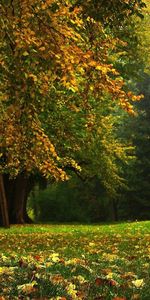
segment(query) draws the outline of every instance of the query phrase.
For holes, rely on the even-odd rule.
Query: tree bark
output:
[[[8,208],[7,201],[5,193],[5,189],[3,179],[3,177],[0,173],[0,205],[1,211],[2,221],[2,225],[7,228],[9,228],[10,227],[9,218]]]
[[[15,224],[19,224],[30,223],[33,221],[28,217],[26,209],[28,195],[33,186],[33,182],[29,180],[26,173],[20,173],[15,179],[11,179],[10,180],[9,175],[5,175],[4,178],[4,183],[6,196],[8,204],[8,211],[9,215],[10,223]]]
[[[22,173],[17,176],[15,184],[15,192],[14,203],[13,207],[12,216],[14,220],[15,223],[19,224],[23,224],[25,223],[24,216],[24,203],[26,194],[27,186],[27,178],[25,174],[23,173]]]

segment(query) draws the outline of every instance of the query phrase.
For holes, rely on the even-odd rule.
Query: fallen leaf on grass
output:
[[[127,272],[119,276],[122,278],[125,279],[131,279],[136,278],[136,275],[132,272]]]
[[[90,247],[94,247],[95,245],[95,243],[91,242],[89,244]]]
[[[133,294],[131,298],[131,300],[140,300],[140,294]]]
[[[118,282],[112,279],[108,280],[110,279],[96,278],[95,283],[97,286],[107,285],[108,286],[117,286],[118,284]]]
[[[60,258],[59,261],[60,264],[65,264],[65,260],[62,258]]]
[[[34,258],[35,260],[40,261],[41,260],[41,256],[37,255],[35,255]]]
[[[66,297],[61,297],[57,296],[59,297],[48,298],[48,300],[67,300]],[[44,299],[39,299],[42,300]],[[46,299],[46,298],[45,297],[45,299]]]
[[[65,260],[65,265],[72,265],[73,264],[74,265],[79,264],[83,265],[81,264],[84,264],[84,261],[78,258],[74,258],[70,259],[66,261]]]
[[[32,300],[49,300],[49,298],[45,297],[44,298],[42,297],[38,298],[32,298]],[[66,300],[66,299],[65,298],[65,300]]]
[[[119,285],[117,281],[113,280],[109,280],[108,283],[109,286],[118,286]]]
[[[12,275],[13,274],[15,269],[17,268],[15,267],[0,267],[0,275],[3,274]]]
[[[106,269],[101,269],[101,272],[105,275],[106,275],[112,272],[112,269],[108,268],[104,268]]]
[[[72,277],[79,282],[81,284],[86,283],[87,282],[83,276],[79,275],[77,276]]]
[[[29,283],[21,285],[20,285],[17,287],[19,292],[22,292],[26,294],[30,294],[35,291],[36,291],[35,285],[36,287],[37,283],[36,281],[31,282],[33,283]]]
[[[74,284],[70,283],[69,284],[66,289],[69,296],[70,296],[74,299],[77,299],[77,293],[76,286]]]
[[[56,263],[60,261],[59,254],[57,253],[53,253],[48,257],[50,258],[52,262]]]
[[[143,287],[144,283],[144,280],[142,279],[136,279],[138,280],[133,280],[132,283],[136,288],[140,288]]]
[[[106,280],[101,278],[96,278],[95,283],[97,286],[101,286],[105,284]]]
[[[104,253],[103,256],[103,258],[109,261],[112,261],[118,259],[118,256],[116,254]]]
[[[85,299],[85,293],[82,291],[77,291],[76,295],[77,297],[77,299]]]
[[[51,282],[54,284],[58,284],[63,283],[65,279],[64,278],[64,277],[59,274],[55,274],[57,275],[52,275],[50,278]]]
[[[127,298],[125,297],[115,297],[111,300],[127,300]]]
[[[115,273],[111,272],[106,275],[106,279],[113,279],[114,274]]]
[[[129,256],[128,259],[130,261],[131,261],[137,258],[135,255],[131,255],[133,256]]]

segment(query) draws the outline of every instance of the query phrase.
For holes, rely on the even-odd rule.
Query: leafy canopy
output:
[[[98,2],[90,2],[87,7],[84,2],[78,3],[72,3],[72,1],[38,0],[2,1],[1,7],[1,73],[0,128],[1,136],[0,140],[1,172],[6,172],[13,176],[23,171],[32,172],[37,169],[45,175],[63,180],[67,178],[66,174],[63,170],[63,159],[66,153],[62,153],[62,158],[59,157],[57,149],[57,135],[55,129],[52,138],[46,131],[48,124],[45,116],[47,107],[52,108],[50,117],[56,124],[57,106],[61,112],[65,110],[72,110],[76,113],[83,112],[86,124],[90,114],[92,116],[92,98],[96,101],[105,94],[110,94],[112,99],[116,99],[124,109],[132,113],[132,106],[128,100],[136,100],[140,98],[125,90],[123,81],[112,65],[108,62],[109,50],[115,48],[119,40],[106,33],[104,27],[104,15],[109,22],[111,18],[113,24],[115,15],[114,10],[109,10],[109,3],[100,9]],[[143,5],[141,1],[134,1],[134,5],[130,5],[128,1],[121,1],[124,8],[123,13],[125,18],[133,12],[140,9]],[[71,150],[69,155],[70,163],[77,167],[75,161],[71,159]],[[102,17],[100,21],[96,16],[97,4],[98,12]],[[117,10],[118,18],[121,10]],[[89,127],[82,124],[83,129]],[[63,137],[64,143],[68,137]],[[93,14],[93,4],[95,9]]]

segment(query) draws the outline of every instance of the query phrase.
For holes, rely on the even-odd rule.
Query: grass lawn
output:
[[[81,300],[101,300],[106,299],[121,300],[125,299],[134,300],[150,300],[150,220],[145,222],[125,223],[113,225],[43,225],[13,226],[9,229],[0,228],[0,300],[11,299],[31,299],[72,300],[76,299]]]

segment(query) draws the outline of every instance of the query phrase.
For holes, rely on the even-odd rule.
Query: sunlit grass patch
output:
[[[0,296],[3,299],[49,299],[64,300],[85,299],[89,300],[108,299],[150,300],[150,294],[150,222],[136,222],[134,223],[126,223],[111,225],[47,225],[13,226],[8,230],[0,228]]]

